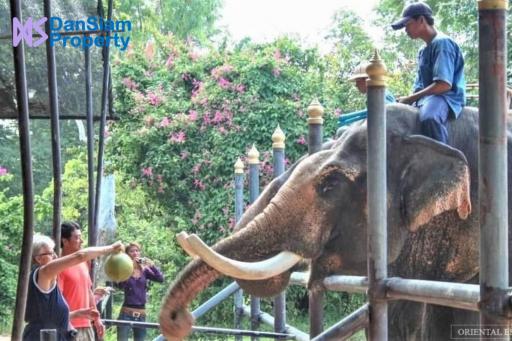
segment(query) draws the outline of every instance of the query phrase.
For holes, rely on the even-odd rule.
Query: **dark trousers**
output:
[[[119,325],[117,328],[117,341],[127,341],[129,338],[130,330],[132,327],[128,326],[123,326]],[[139,328],[133,327],[133,333],[133,337],[134,341],[144,341],[146,333],[146,328]],[[137,318],[125,313],[121,312],[118,318],[120,320],[132,321],[139,322],[145,322],[145,316],[141,316]]]
[[[448,144],[448,135],[447,124],[450,108],[442,96],[433,95],[425,97],[421,100],[419,105],[420,113],[420,119],[422,134],[433,139],[443,143]]]

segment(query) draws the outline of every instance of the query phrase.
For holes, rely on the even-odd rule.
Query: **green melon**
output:
[[[105,273],[112,281],[116,282],[120,282],[125,281],[130,278],[133,272],[133,262],[131,258],[127,254],[123,252],[119,252],[108,256],[105,262],[104,269]]]

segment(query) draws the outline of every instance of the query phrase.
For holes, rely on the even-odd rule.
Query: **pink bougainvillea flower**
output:
[[[229,89],[231,85],[231,82],[223,77],[220,77],[217,83],[218,83],[219,86],[224,89]]]
[[[154,43],[153,41],[148,41],[146,45],[144,53],[146,58],[148,61],[152,61],[153,59],[155,54]]]
[[[171,68],[174,64],[174,55],[171,53],[168,58],[165,64],[166,67]]]
[[[203,83],[200,81],[195,79],[191,82],[193,83],[193,87],[191,95],[192,98],[197,97],[202,91],[204,87]]]
[[[224,65],[221,67],[222,73],[226,74],[224,73],[227,73],[232,72],[234,69],[234,67],[230,65]]]
[[[336,108],[334,112],[335,117],[339,117],[342,113],[342,110],[340,108]]]
[[[223,114],[219,111],[216,111],[213,120],[212,118],[212,122],[217,123],[218,123],[222,122],[224,118]]]
[[[0,166],[0,176],[4,176],[8,174],[8,172],[7,168]]]
[[[151,177],[153,173],[153,171],[152,167],[147,167],[142,169],[143,176]]]
[[[137,89],[138,87],[138,86],[133,80],[128,77],[124,77],[122,81],[123,85],[125,85],[128,89],[132,90],[132,91]]]
[[[199,173],[201,166],[201,165],[202,164],[198,163],[194,165],[192,169],[192,173],[197,174]]]
[[[200,179],[194,179],[194,186],[199,189],[202,190],[206,189],[205,188],[205,186]]]
[[[203,124],[205,125],[209,125],[211,123],[210,114],[209,112],[205,112],[203,116]]]
[[[229,228],[232,229],[235,227],[236,223],[235,219],[232,217],[230,217],[229,220]]]
[[[242,84],[237,84],[235,87],[235,91],[240,93],[244,93],[245,91],[245,86]]]
[[[192,122],[197,120],[198,116],[198,115],[197,111],[193,110],[191,110],[189,111],[188,120]]]
[[[275,50],[274,55],[274,59],[276,60],[280,60],[282,58],[280,50]]]
[[[303,145],[307,144],[306,143],[306,141],[304,137],[304,136],[300,136],[296,141],[296,143]]]
[[[171,122],[169,118],[168,117],[164,117],[161,121],[159,125],[159,127],[164,128],[170,125]]]
[[[152,92],[148,92],[147,95],[148,100],[150,104],[154,106],[158,106],[162,101],[161,99],[156,93]]]
[[[218,79],[223,76],[223,75],[232,71],[233,69],[234,68],[230,65],[222,65],[222,66],[212,69],[211,74],[213,78]]]
[[[169,139],[170,142],[173,143],[184,143],[186,140],[186,136],[185,132],[181,131],[173,133],[172,133]]]
[[[281,71],[279,68],[275,67],[272,71],[273,75],[276,77],[278,77],[280,75]]]
[[[262,172],[267,175],[272,175],[273,173],[273,166],[270,164],[266,163],[263,167]]]
[[[198,52],[194,51],[190,51],[188,54],[188,56],[192,61],[196,61],[198,60],[200,56]]]

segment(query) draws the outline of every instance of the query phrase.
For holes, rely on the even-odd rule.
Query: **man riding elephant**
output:
[[[413,104],[420,109],[420,119],[423,134],[438,141],[448,144],[449,140],[447,126],[449,117],[457,118],[466,102],[465,94],[464,60],[461,50],[456,42],[444,34],[436,30],[430,7],[422,2],[415,2],[406,6],[402,13],[402,18],[391,25],[394,30],[405,28],[407,35],[412,39],[422,39],[426,45],[419,50],[417,60],[418,69],[414,86],[413,94],[399,98],[399,102],[407,104]]]

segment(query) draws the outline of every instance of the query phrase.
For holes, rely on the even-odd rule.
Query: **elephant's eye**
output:
[[[322,177],[322,178],[317,188],[320,194],[326,194],[332,191],[332,190],[339,189],[340,185],[343,181],[343,175],[338,172],[331,172]]]

